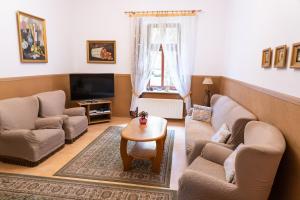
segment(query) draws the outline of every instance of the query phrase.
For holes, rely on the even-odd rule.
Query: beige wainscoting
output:
[[[29,76],[21,77],[5,78],[1,78],[0,81],[0,99],[10,98],[15,97],[19,97],[28,96],[41,92],[56,90],[64,90],[67,95],[68,100],[70,95],[69,82],[69,78],[68,74],[58,74],[56,75],[47,75]]]
[[[262,121],[264,121],[274,125],[282,131],[285,137],[287,144],[287,148],[280,166],[278,175],[277,175],[270,199],[280,199],[291,200],[300,198],[300,120],[300,99],[275,92],[258,87],[228,78],[222,77],[220,90],[221,94],[229,96],[250,110]]]

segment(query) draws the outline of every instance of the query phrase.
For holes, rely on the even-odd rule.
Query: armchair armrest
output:
[[[11,130],[7,130],[1,131],[0,138],[1,142],[7,144],[18,144],[18,148],[19,147],[20,147],[19,145],[25,145],[30,143],[28,142],[34,143],[37,141],[33,134],[32,135],[32,131],[27,129],[15,129]]]
[[[203,149],[201,156],[206,159],[219,164],[223,166],[225,159],[234,151],[221,145],[216,144],[212,143],[207,143]]]
[[[48,117],[46,118],[38,118],[35,123],[36,130],[37,129],[62,129],[63,122],[63,118],[59,117]]]
[[[65,109],[63,114],[65,115],[72,116],[85,116],[85,108],[83,107],[77,107],[73,108]]]
[[[183,174],[179,180],[178,199],[198,200],[201,199],[212,199],[233,200],[242,199],[238,198],[237,189],[237,185],[229,183],[224,180],[215,178],[208,175],[204,173],[199,173],[193,170],[186,169]]]
[[[191,152],[188,157],[188,164],[191,164],[195,158],[196,159],[199,155],[200,156],[203,150],[203,149],[207,143],[210,143],[215,144],[221,146],[223,146],[227,148],[232,149],[232,146],[227,144],[214,142],[209,140],[200,140],[200,139],[195,141],[195,144]]]

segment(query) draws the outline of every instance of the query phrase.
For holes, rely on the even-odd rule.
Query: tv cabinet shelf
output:
[[[108,100],[90,100],[86,101],[78,101],[77,104],[81,107],[85,107],[86,109],[86,115],[88,119],[88,123],[91,124],[93,124],[107,122],[111,121],[112,111],[112,102]]]

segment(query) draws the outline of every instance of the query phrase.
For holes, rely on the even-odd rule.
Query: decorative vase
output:
[[[147,118],[140,117],[139,120],[140,124],[143,125],[147,124]]]

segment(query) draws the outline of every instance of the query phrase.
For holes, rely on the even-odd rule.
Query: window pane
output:
[[[150,86],[161,86],[161,75],[162,77],[161,68],[161,52],[157,51],[152,51],[150,54],[150,58],[153,68],[152,74],[150,80]]]

